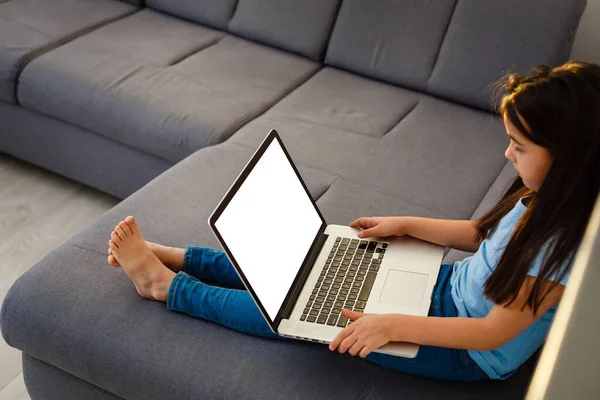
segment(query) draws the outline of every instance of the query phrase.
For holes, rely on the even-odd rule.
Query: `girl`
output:
[[[529,76],[510,74],[501,81],[506,91],[499,108],[510,142],[505,154],[519,174],[498,204],[478,221],[456,221],[406,217],[377,217],[357,219],[349,225],[362,230],[359,237],[406,235],[476,254],[452,265],[442,265],[428,317],[395,314],[377,315],[342,309],[341,314],[354,321],[341,331],[329,346],[330,350],[357,356],[394,370],[426,377],[460,381],[506,379],[543,344],[568,279],[570,268],[600,188],[600,66],[578,62],[569,62],[554,69],[544,66],[534,68]],[[114,228],[109,243],[109,265],[123,267],[141,296],[166,302],[167,308],[200,317],[249,334],[270,338],[281,338],[270,330],[224,253],[212,249],[189,246],[185,249],[171,248],[144,241],[135,219],[128,217]],[[410,359],[380,354],[372,351],[391,341],[414,342],[422,345],[416,358]],[[210,287],[199,279],[219,284]]]

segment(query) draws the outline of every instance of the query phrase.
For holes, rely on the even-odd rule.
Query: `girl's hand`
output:
[[[361,358],[365,358],[370,352],[390,342],[389,325],[387,316],[383,314],[365,314],[358,312],[342,309],[342,315],[348,318],[353,322],[339,333],[330,344],[329,349],[333,352],[337,347],[340,354],[348,351],[350,355],[355,356],[358,354]]]
[[[407,234],[406,219],[405,217],[361,217],[351,223],[349,226],[354,228],[365,229],[357,234],[360,238],[364,238],[372,236],[386,237],[387,236],[402,236]]]

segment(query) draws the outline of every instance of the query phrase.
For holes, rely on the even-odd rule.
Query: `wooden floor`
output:
[[[2,302],[9,288],[17,278],[43,257],[82,229],[93,220],[118,203],[117,199],[0,153],[0,303]],[[0,336],[0,400],[14,400],[29,399],[23,381],[20,351],[10,348]]]

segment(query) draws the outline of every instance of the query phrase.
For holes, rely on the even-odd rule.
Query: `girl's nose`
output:
[[[505,153],[505,157],[511,161],[514,162],[513,155],[511,150],[511,146],[509,145],[506,150]]]

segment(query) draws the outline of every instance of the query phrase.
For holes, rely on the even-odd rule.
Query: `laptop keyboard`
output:
[[[314,323],[342,327],[348,326],[349,320],[341,314],[341,308],[363,312],[365,306],[389,243],[337,237],[323,269],[299,320]]]

